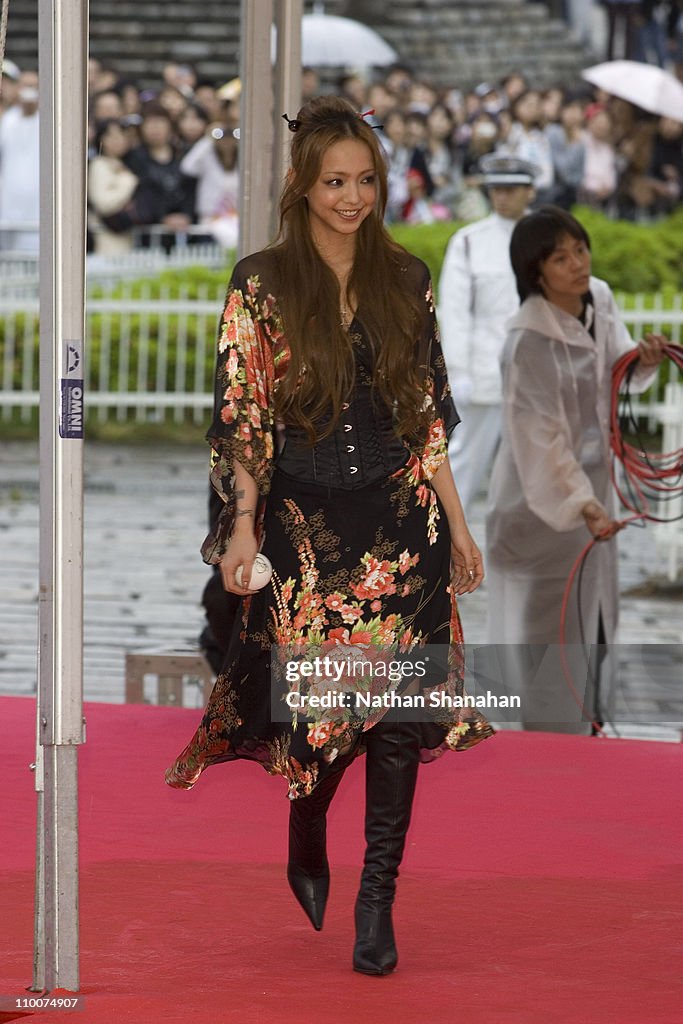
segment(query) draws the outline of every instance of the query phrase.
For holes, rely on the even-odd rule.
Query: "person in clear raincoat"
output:
[[[510,253],[522,305],[510,321],[501,359],[503,379],[503,435],[492,473],[486,524],[489,597],[489,644],[496,644],[492,671],[521,698],[521,718],[525,728],[567,732],[591,732],[591,721],[602,721],[611,688],[609,646],[614,639],[618,615],[617,549],[614,537],[619,528],[610,473],[609,427],[612,365],[634,345],[607,284],[591,275],[590,241],[582,225],[559,207],[547,206],[521,219],[512,234]],[[564,652],[575,692],[569,686],[562,668],[559,635],[563,596],[572,567],[592,535],[599,540],[585,562],[578,601],[575,589],[567,609]],[[631,386],[641,390],[651,382],[666,339],[654,334],[637,344],[640,358]]]

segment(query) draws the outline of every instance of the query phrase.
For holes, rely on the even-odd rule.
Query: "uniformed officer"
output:
[[[527,210],[534,197],[534,165],[520,159],[492,154],[482,158],[479,165],[492,208],[489,216],[458,231],[450,240],[445,256],[439,285],[439,315],[443,349],[450,383],[462,422],[453,433],[449,453],[453,472],[464,509],[468,507],[490,469],[500,436],[501,420],[501,387],[499,358],[505,338],[505,323],[516,311],[519,301],[509,257],[509,245],[514,226]]]

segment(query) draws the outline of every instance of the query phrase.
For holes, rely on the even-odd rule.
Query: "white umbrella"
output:
[[[397,53],[377,32],[354,20],[320,13],[313,13],[302,18],[302,64],[310,67],[333,66],[341,66],[366,67],[390,65],[398,59]]]
[[[683,122],[683,85],[674,75],[655,66],[635,61],[617,60],[593,66],[583,71],[581,76],[587,81],[614,96],[628,101],[648,112]]]

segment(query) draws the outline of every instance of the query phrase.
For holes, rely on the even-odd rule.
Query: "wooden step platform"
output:
[[[148,703],[183,706],[186,686],[196,684],[202,689],[204,703],[208,701],[215,679],[213,672],[205,658],[200,651],[187,648],[172,650],[161,648],[125,653],[125,703]],[[156,700],[145,699],[145,678],[148,674],[156,677]]]

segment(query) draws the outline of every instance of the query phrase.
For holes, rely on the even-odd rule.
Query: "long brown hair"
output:
[[[279,387],[275,401],[276,413],[284,422],[304,429],[312,443],[331,433],[354,384],[352,340],[340,322],[340,287],[336,276],[317,251],[311,232],[306,194],[319,178],[324,152],[338,141],[353,139],[366,143],[372,155],[377,185],[376,208],[358,227],[356,249],[347,289],[356,298],[358,313],[375,355],[373,385],[383,400],[394,410],[395,429],[401,436],[418,437],[423,426],[421,406],[423,377],[414,357],[424,309],[413,289],[406,287],[406,269],[410,256],[389,237],[382,222],[388,194],[385,158],[372,129],[348,102],[335,96],[313,98],[299,111],[291,148],[291,169],[280,198],[280,230],[274,249],[278,256],[280,296],[284,327],[291,353],[288,370]]]

